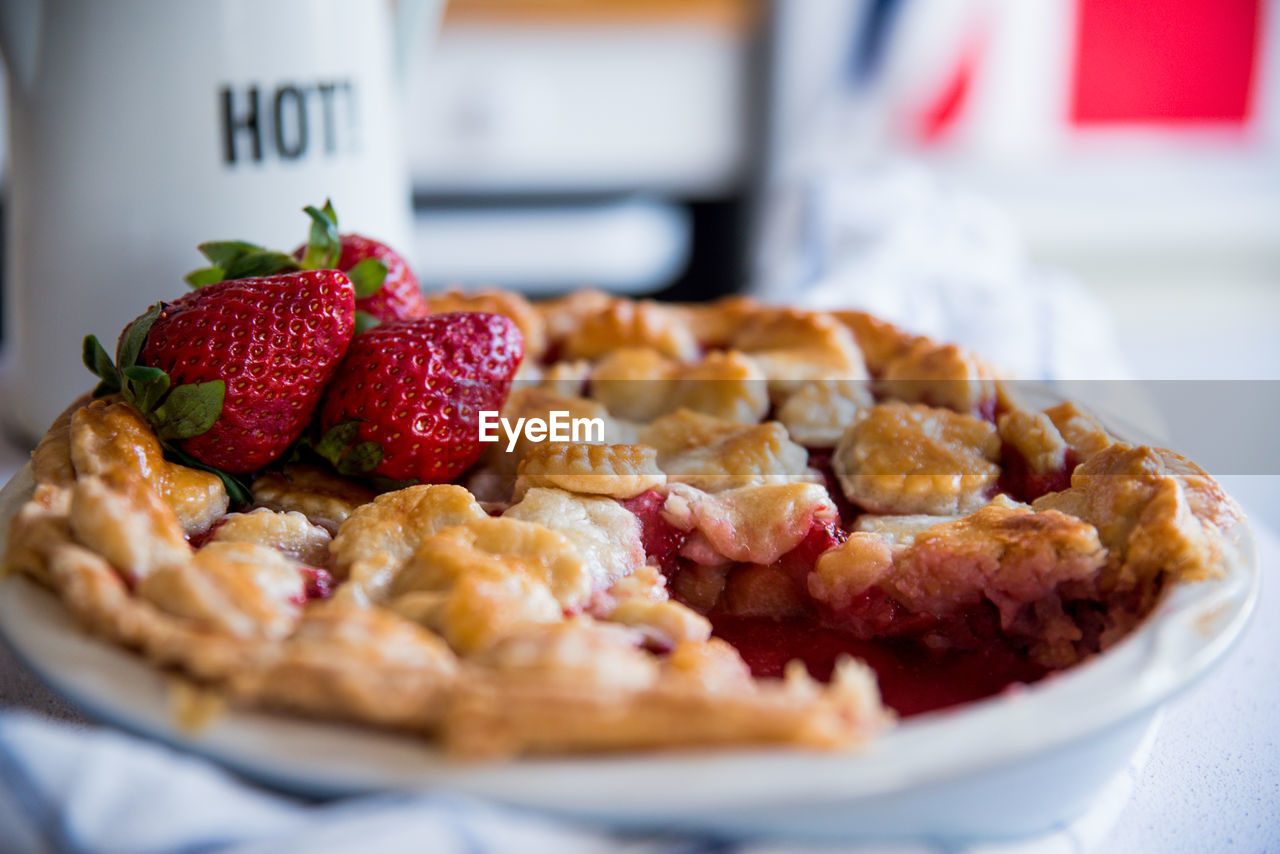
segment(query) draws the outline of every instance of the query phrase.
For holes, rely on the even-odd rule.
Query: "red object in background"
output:
[[[1244,123],[1249,116],[1261,17],[1260,0],[1077,0],[1076,50],[1070,113],[1073,124],[1082,125],[1145,122],[1168,124],[1201,123]]]
[[[966,107],[971,94],[973,79],[986,47],[985,29],[977,28],[966,40],[956,65],[935,98],[929,103],[919,118],[916,134],[921,141],[932,144],[940,142]]]

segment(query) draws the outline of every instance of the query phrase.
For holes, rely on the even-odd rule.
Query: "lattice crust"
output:
[[[592,578],[582,558],[567,537],[541,526],[513,519],[485,517],[442,530],[425,539],[393,581],[389,592],[390,608],[440,633],[456,652],[473,655],[513,633],[531,626],[563,620],[564,611],[581,609],[592,591]]]
[[[167,613],[234,636],[278,639],[287,636],[301,613],[301,606],[306,597],[304,581],[297,562],[269,546],[248,542],[216,542],[208,544],[187,560],[164,564],[143,576],[137,586],[137,595]]]
[[[70,532],[75,541],[105,558],[127,579],[135,583],[165,565],[186,563],[191,558],[191,551],[178,520],[172,509],[143,478],[125,469],[118,469],[101,476],[80,477],[71,491],[69,509]]]
[[[557,357],[562,358],[566,339],[577,331],[587,318],[605,310],[612,304],[616,297],[594,289],[582,289],[556,299],[542,301],[534,304],[534,309],[543,320],[549,348]]]
[[[840,608],[872,587],[878,587],[911,612],[945,616],[957,613],[988,599],[998,607],[1005,625],[1011,624],[1022,607],[1046,597],[1066,582],[1087,582],[1094,578],[1107,558],[1095,528],[1058,511],[1042,512],[990,505],[957,520],[941,522],[917,534],[912,542],[895,550],[884,538],[868,533],[855,533],[844,543],[819,556],[809,589],[819,599]]]
[[[258,508],[249,512],[228,514],[209,536],[209,542],[246,542],[267,545],[308,566],[324,568],[328,566],[331,536],[326,529],[313,524],[302,514],[295,511],[282,513],[263,508]]]
[[[711,302],[684,305],[680,307],[687,324],[698,343],[705,350],[718,350],[729,349],[734,338],[749,318],[769,309],[757,300],[741,296],[733,296]]]
[[[770,408],[764,374],[752,359],[737,351],[713,351],[695,363],[679,363],[650,348],[628,348],[615,351],[601,359],[591,375],[590,396],[605,405],[615,416],[634,421],[651,421],[663,415],[683,408],[731,421],[756,424]]]
[[[909,349],[914,343],[924,339],[909,333],[893,324],[865,312],[839,310],[830,312],[836,320],[849,329],[863,355],[868,371],[874,376],[882,376],[890,363]]]
[[[529,488],[548,487],[586,495],[600,495],[620,499],[630,498],[649,490],[665,487],[666,475],[657,466],[656,449],[643,445],[594,445],[548,442],[533,447],[519,465],[515,491],[517,501]]]
[[[1068,453],[1076,460],[1085,460],[1117,441],[1097,421],[1069,401],[1038,412],[1016,409],[1002,414],[997,421],[1001,438],[1021,454],[1031,471],[1038,474],[1059,472],[1068,466]]]
[[[876,384],[881,394],[894,399],[945,407],[961,413],[978,413],[994,407],[998,393],[994,370],[981,359],[971,352],[952,344],[940,344],[924,338],[915,340],[906,350],[888,361]]]
[[[651,348],[664,355],[680,361],[693,361],[700,351],[682,313],[678,309],[654,302],[611,299],[596,310],[586,314],[562,341],[560,353],[563,358],[595,360],[621,347]]]
[[[751,314],[732,338],[732,347],[752,357],[766,376],[771,394],[784,395],[802,388],[805,383],[820,379],[865,380],[869,377],[862,355],[851,333],[828,313],[773,308]]]
[[[776,416],[786,429],[793,441],[810,448],[832,448],[838,443],[846,428],[857,420],[862,410],[875,404],[868,383],[864,381],[827,379],[809,382],[793,393],[788,395],[779,407]]]
[[[850,426],[835,449],[832,462],[846,498],[872,513],[952,515],[971,511],[987,503],[999,475],[1000,440],[994,425],[975,417],[921,404],[887,403],[870,407]]]
[[[606,431],[591,442],[493,444],[462,485],[416,485],[381,494],[315,466],[286,465],[251,482],[257,508],[230,515],[219,479],[167,461],[142,416],[118,399],[76,404],[57,420],[33,454],[34,491],[13,521],[3,571],[25,573],[56,592],[83,627],[242,703],[428,733],[456,756],[481,757],[756,742],[832,748],[859,742],[888,721],[870,670],[846,660],[827,687],[814,682],[793,662],[785,680],[754,679],[735,649],[713,637],[704,609],[812,618],[815,608],[879,630],[863,610],[872,601],[927,620],[968,620],[976,603],[994,602],[1004,632],[1024,641],[1037,661],[1056,668],[1117,640],[1149,611],[1160,589],[1222,571],[1239,509],[1204,472],[1170,451],[1117,444],[1098,423],[1068,403],[1031,413],[1012,402],[979,359],[855,312],[826,313],[773,308],[742,297],[699,306],[667,306],[585,291],[534,307],[513,293],[449,294],[431,296],[433,310],[485,309],[514,318],[532,358],[502,411],[507,418],[601,418]],[[1060,476],[1077,463],[1068,488],[1024,505],[996,492],[1002,451],[1021,455],[1032,474]],[[832,474],[858,514],[842,520],[805,448],[832,448]],[[675,551],[674,599],[644,542],[655,536]],[[1104,609],[1085,644],[1070,601],[1082,598]],[[769,590],[788,572],[813,598],[772,602]],[[324,593],[316,567],[331,569],[339,585],[330,600],[307,599]],[[834,522],[851,532],[841,544],[813,556],[814,543],[840,542]]]
[[[338,590],[338,595],[358,602],[381,601],[393,579],[424,539],[445,528],[472,520],[486,518],[485,512],[467,489],[452,485],[419,485],[387,493],[358,508],[343,524],[330,546],[332,566],[339,577],[348,579]]]
[[[334,534],[352,512],[374,500],[376,493],[354,482],[314,466],[291,465],[278,472],[272,471],[259,476],[253,483],[253,496],[258,506],[279,512],[298,512],[306,516],[308,520]]]
[[[1116,444],[1099,451],[1075,469],[1069,489],[1041,497],[1032,503],[1036,510],[1055,509],[1073,515],[1096,527],[1102,542],[1114,555],[1101,584],[1107,592],[1152,588],[1161,575],[1179,581],[1196,581],[1219,573],[1232,548],[1225,533],[1243,517],[1239,508],[1214,480],[1192,462],[1169,450]]]
[[[581,557],[590,580],[589,592],[606,588],[644,566],[645,558],[639,522],[635,516],[615,501],[604,497],[577,495],[558,489],[534,488],[528,490],[520,501],[505,511],[502,518],[523,520],[567,537]],[[577,607],[579,603],[570,604],[561,600],[566,606]]]
[[[640,441],[657,449],[659,467],[666,472],[669,483],[683,483],[707,491],[717,491],[764,483],[779,483],[810,480],[814,478],[808,467],[808,452],[790,440],[784,427],[776,422],[753,425],[744,425],[685,410],[680,410],[640,429]]]
[[[655,648],[669,650],[686,641],[706,641],[711,635],[711,626],[707,618],[678,602],[670,600],[664,577],[656,567],[646,565],[594,596],[587,610],[595,618],[629,627],[641,633],[647,644]]]
[[[583,359],[558,361],[540,370],[530,361],[522,362],[521,371],[529,370],[537,373],[535,386],[552,394],[563,397],[581,397],[585,395],[588,383],[594,368],[590,361]],[[520,387],[519,382],[521,378],[518,373],[516,388]]]
[[[76,474],[70,455],[70,428],[73,415],[93,400],[87,393],[82,396],[59,415],[33,451],[30,465],[34,479],[41,485],[63,487],[70,486],[74,481]]]
[[[511,639],[490,651],[486,669],[461,685],[444,721],[445,746],[458,756],[491,758],[527,754],[612,751],[687,745],[711,745],[750,742],[837,748],[854,745],[885,725],[889,718],[876,700],[875,678],[867,666],[845,659],[827,687],[811,680],[798,665],[789,669],[786,680],[751,680],[740,663],[724,660],[737,655],[720,642],[688,642],[677,647],[663,667],[624,635],[615,635],[602,626],[575,622],[545,628]]]
[[[677,528],[697,533],[684,546],[684,554],[703,564],[734,562],[768,565],[797,546],[816,521],[828,521],[837,518],[836,509],[823,486],[812,483],[784,483],[745,486],[712,494],[681,484],[674,484],[662,509],[662,516]]]
[[[433,730],[443,713],[458,674],[457,659],[440,637],[382,608],[365,608],[337,600],[312,605],[288,641],[270,650],[256,666],[234,673],[227,686],[231,696],[243,703],[424,732]]]
[[[851,531],[871,533],[876,535],[891,545],[910,545],[919,534],[941,523],[956,521],[961,516],[943,516],[924,514],[902,515],[881,515],[866,513],[858,516],[851,527]],[[1002,493],[995,496],[988,506],[992,506],[1010,509],[1030,510],[1030,505],[1017,501]]]

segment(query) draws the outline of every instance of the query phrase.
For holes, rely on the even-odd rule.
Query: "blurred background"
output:
[[[415,212],[409,253],[426,285],[493,283],[541,295],[590,284],[615,291],[697,299],[745,289],[790,298],[877,240],[901,240],[895,229],[929,230],[903,211],[933,205],[987,241],[1012,242],[1036,265],[1066,271],[1115,311],[1128,334],[1120,340],[1136,374],[1145,377],[1272,377],[1280,368],[1280,341],[1271,331],[1280,309],[1280,18],[1276,4],[1259,0],[828,0],[793,3],[740,0],[452,0],[413,37],[423,42],[404,90],[403,130]],[[858,234],[833,234],[832,220],[858,220]]]
[[[972,343],[1018,375],[1196,380],[1280,380],[1280,3],[1262,0],[673,0],[400,0],[418,11],[394,36],[417,45],[405,61],[398,114],[414,212],[404,247],[425,286],[500,285],[538,296],[590,285],[621,293],[700,300],[742,290],[771,298],[867,306],[917,329]],[[1256,422],[1280,416],[1276,395],[1264,383]],[[50,0],[44,14],[69,14],[77,3]]]

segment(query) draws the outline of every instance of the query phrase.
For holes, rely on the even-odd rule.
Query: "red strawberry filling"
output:
[[[1080,461],[1077,453],[1073,449],[1067,451],[1064,465],[1060,469],[1043,473],[1033,471],[1024,455],[1008,442],[1002,446],[1000,464],[1001,472],[998,484],[999,490],[1020,501],[1029,503],[1046,494],[1069,488],[1072,473]]]
[[[714,633],[735,646],[756,676],[780,677],[788,661],[799,658],[815,678],[829,680],[836,660],[844,654],[863,660],[875,670],[883,700],[900,715],[908,716],[956,705],[994,695],[1016,683],[1034,682],[1047,674],[1046,669],[1002,643],[990,643],[972,650],[936,650],[907,639],[860,640],[847,632],[806,621],[720,615],[712,615]]]
[[[308,566],[302,566],[299,570],[304,577],[306,600],[327,599],[332,595],[334,590],[334,579],[329,571],[320,567]]]
[[[988,601],[959,614],[945,617],[908,612],[879,589],[872,589],[838,610],[818,602],[808,592],[808,578],[819,556],[848,538],[836,520],[815,521],[801,542],[771,565],[735,564],[703,567],[677,554],[688,535],[672,526],[661,517],[662,495],[650,492],[622,503],[641,519],[644,545],[651,562],[661,566],[673,597],[712,619],[713,633],[735,646],[756,676],[777,677],[791,659],[803,661],[816,679],[829,679],[837,657],[847,655],[866,661],[877,673],[885,702],[903,716],[934,710],[992,695],[1015,683],[1036,681],[1047,673],[1001,630],[998,612]]]
[[[823,478],[823,483],[831,499],[836,505],[841,519],[852,519],[856,517],[858,511],[846,498],[832,467],[833,448],[807,448],[808,454],[808,465],[819,472]]]
[[[652,489],[636,497],[621,501],[622,506],[634,514],[640,520],[642,543],[647,557],[662,569],[669,578],[678,571],[682,562],[678,555],[680,549],[689,537],[689,533],[674,527],[660,513],[665,500],[663,495]]]

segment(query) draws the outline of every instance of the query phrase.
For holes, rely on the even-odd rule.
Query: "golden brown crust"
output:
[[[92,398],[87,394],[82,396],[56,418],[48,431],[38,444],[32,455],[31,465],[34,476],[39,483],[59,486],[67,486],[74,480],[75,472],[70,453],[70,430],[72,417],[77,411],[90,402]]]
[[[732,338],[733,348],[751,356],[766,376],[771,394],[779,395],[791,392],[814,380],[828,379],[857,381],[867,379],[868,375],[863,356],[850,332],[828,313],[781,308],[759,310],[748,317]]]
[[[643,445],[593,445],[548,442],[536,445],[519,464],[515,493],[517,501],[531,487],[550,487],[581,494],[598,495],[621,499],[631,498],[648,490],[665,486],[667,476],[657,467],[657,453],[654,448]]]
[[[207,542],[248,542],[269,546],[308,566],[324,568],[328,566],[331,536],[325,529],[310,522],[303,514],[293,511],[282,513],[263,508],[257,508],[246,513],[233,513],[226,516],[208,538]]]
[[[758,301],[748,297],[732,296],[706,303],[688,304],[679,307],[691,331],[701,347],[705,349],[727,349],[735,335],[747,319],[766,308]]]
[[[945,522],[919,534],[903,555],[895,560],[894,571],[879,582],[899,601],[913,610],[945,615],[985,598],[994,602],[1009,621],[1023,605],[1047,596],[1062,583],[1091,579],[1104,564],[1106,553],[1093,526],[1054,510],[1039,512],[990,505],[952,522]]]
[[[180,564],[190,560],[191,552],[176,515],[146,481],[129,471],[121,468],[102,476],[82,476],[71,489],[69,512],[70,531],[75,541],[107,559],[124,576],[135,581],[168,564]]]
[[[315,466],[303,465],[288,465],[278,472],[273,471],[263,474],[253,482],[253,495],[257,506],[280,512],[300,512],[315,524],[334,534],[352,512],[374,500],[376,493],[365,487]]]
[[[857,420],[862,410],[874,404],[868,382],[855,380],[828,380],[812,381],[786,397],[779,407],[776,416],[794,441],[807,447],[818,448],[832,448],[838,443],[846,428]]]
[[[906,350],[889,361],[876,383],[881,394],[899,400],[946,407],[960,413],[975,413],[993,405],[997,395],[994,370],[976,355],[953,344],[941,344],[921,337]]]
[[[696,534],[685,545],[684,552],[704,564],[716,560],[768,565],[797,546],[809,531],[815,520],[826,521],[836,518],[836,509],[825,489],[816,483],[767,483],[749,485],[711,493],[683,484],[674,484],[662,510],[663,517],[675,527]]]
[[[679,361],[690,361],[697,357],[699,348],[682,315],[678,310],[655,302],[612,299],[605,302],[595,310],[583,314],[577,326],[565,338],[561,346],[561,357],[571,359],[597,359],[620,347],[650,348]]]
[[[95,401],[76,410],[71,417],[68,438],[70,458],[77,476],[90,476],[127,473],[140,477],[171,507],[184,531],[192,535],[205,531],[226,512],[229,501],[220,478],[208,472],[168,462],[164,459],[160,443],[142,415],[130,405],[103,399]]]
[[[517,519],[533,523],[546,531],[559,533],[567,537],[584,561],[594,591],[602,590],[639,569],[644,564],[645,558],[639,522],[633,514],[616,501],[600,496],[575,494],[558,489],[532,488],[527,491],[519,502],[508,508],[503,515],[503,519]]]
[[[650,348],[624,348],[614,351],[600,360],[591,374],[590,396],[604,404],[615,416],[635,421],[648,421],[682,408],[733,421],[756,424],[770,408],[764,373],[750,357],[734,350],[710,352],[698,361],[690,363],[677,362]]]
[[[876,377],[882,375],[891,361],[907,351],[921,337],[910,334],[893,324],[865,312],[849,310],[838,310],[830,313],[852,333],[864,357],[869,372]]]
[[[1226,533],[1244,517],[1235,503],[1200,467],[1170,450],[1115,444],[1093,455],[1074,471],[1069,489],[1038,498],[1033,505],[1037,510],[1057,509],[1095,525],[1103,542],[1114,555],[1105,586],[1116,592],[1152,586],[1162,574],[1179,581],[1195,581],[1220,573],[1231,548]]]
[[[690,641],[677,648],[668,667],[661,667],[621,637],[595,627],[566,624],[514,639],[489,654],[489,668],[460,684],[444,720],[445,746],[452,754],[469,759],[566,752],[593,752],[749,743],[771,743],[832,749],[852,746],[882,727],[889,719],[878,702],[874,676],[866,666],[845,659],[828,687],[812,681],[799,666],[789,669],[786,680],[751,680],[740,666],[724,668],[725,645]],[[715,647],[700,654],[696,648]]]
[[[867,511],[878,513],[948,515],[972,511],[986,503],[999,477],[1000,440],[994,425],[975,417],[925,405],[895,402],[880,404],[860,411],[858,420],[848,428],[836,448],[832,463],[846,497]]]
[[[752,425],[745,425],[685,410],[678,411],[657,420],[640,431],[640,441],[657,449],[659,467],[666,472],[669,483],[685,483],[708,492],[764,483],[778,483],[810,479],[805,449],[791,441],[782,425],[776,422]]]
[[[470,492],[460,486],[432,484],[415,486],[383,494],[354,510],[342,525],[330,546],[332,562],[337,577],[346,579],[338,594],[351,597],[359,601],[379,601],[402,567],[423,541],[440,530],[475,519],[483,519],[487,516]]]
[[[227,689],[240,702],[265,705],[322,717],[334,717],[417,731],[430,731],[438,721],[457,672],[456,659],[439,637],[381,608],[365,608],[331,600],[311,607],[291,638],[273,651],[259,666],[233,675]]]
[[[1042,474],[1060,471],[1067,467],[1069,460],[1084,461],[1117,441],[1093,418],[1070,402],[1064,402],[1038,413],[1017,408],[1001,414],[997,422],[1001,438],[1019,453],[1027,462],[1030,472]]]

